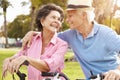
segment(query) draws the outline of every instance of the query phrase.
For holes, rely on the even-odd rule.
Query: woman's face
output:
[[[43,27],[43,31],[46,31],[44,30],[52,32],[59,31],[59,30],[61,27],[62,22],[61,21],[61,16],[59,12],[57,11],[51,11],[48,16],[46,16],[43,20],[42,18],[41,23]]]

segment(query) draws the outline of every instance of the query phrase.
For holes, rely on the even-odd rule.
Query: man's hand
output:
[[[114,69],[116,70],[111,70],[107,72],[104,74],[105,76],[104,80],[120,80],[120,70],[118,69]]]
[[[23,37],[22,46],[22,50],[23,48],[24,50],[25,46],[30,47],[32,39],[32,37],[37,33],[34,31],[30,31]]]

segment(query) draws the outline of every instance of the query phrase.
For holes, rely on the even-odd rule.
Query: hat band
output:
[[[67,8],[76,8],[74,9],[79,8],[89,8],[91,6],[81,5],[68,5]]]

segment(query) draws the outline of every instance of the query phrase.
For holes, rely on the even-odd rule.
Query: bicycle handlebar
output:
[[[25,80],[26,74],[22,73],[19,71],[16,73],[20,79],[21,80]]]
[[[103,74],[99,74],[97,75],[93,75],[88,79],[95,79],[100,78],[98,79],[103,80],[105,76]]]
[[[65,74],[56,72],[42,72],[42,76],[45,77],[46,76],[53,77],[57,75],[58,73],[59,75],[57,76],[60,76],[66,79],[66,80],[70,80],[69,79]],[[26,74],[22,73],[18,70],[18,72],[16,73],[20,79],[21,80],[25,80]],[[28,67],[29,63],[28,61],[24,61],[24,63],[20,65],[27,65]],[[14,74],[13,77],[14,79]]]
[[[70,80],[64,73],[54,72],[42,72],[42,76],[45,77],[45,76],[52,77],[56,76],[58,73],[59,75],[58,76],[60,76],[66,79],[66,80]],[[103,80],[104,79],[104,75],[103,74],[93,75],[91,71],[91,77],[88,79],[93,80],[97,80],[95,79],[99,80]],[[20,80],[25,80],[26,74],[22,73],[19,71],[15,74],[17,74],[19,76]],[[26,61],[21,65],[27,65],[28,66],[30,64],[28,63],[30,62]],[[78,80],[87,80],[85,79],[75,79]]]
[[[53,77],[58,74],[59,74],[59,76],[63,77],[67,80],[71,80],[63,73],[55,72],[42,72],[42,76],[45,77],[46,76]]]
[[[92,80],[97,80],[95,79],[99,80],[103,80],[104,79],[104,75],[101,73],[102,74],[93,75],[93,73],[91,69],[90,71],[91,75],[89,79]]]
[[[103,80],[105,76],[103,74],[99,74],[97,75],[91,75],[89,79],[90,80]],[[86,79],[75,79],[78,80],[88,80]]]
[[[16,73],[18,76],[20,80],[25,80],[26,74],[25,73],[21,73],[18,69],[18,72]],[[26,60],[27,61],[23,61],[25,62],[19,66],[21,67],[23,65],[24,65],[28,66],[29,64],[30,63]],[[12,74],[13,80],[15,80],[14,73],[13,76]]]
[[[59,75],[60,76],[64,78],[66,79],[64,80],[70,80],[64,73],[52,72],[42,72],[42,76],[45,77],[45,76],[49,77],[53,77],[57,75],[58,73]],[[96,75],[93,75],[88,79],[93,80],[97,80],[95,79],[99,80],[103,80],[104,79],[104,75],[100,74]],[[25,80],[26,74],[22,73],[19,71],[17,73],[18,77],[19,75],[20,80]],[[75,79],[78,80],[87,80],[85,79]]]

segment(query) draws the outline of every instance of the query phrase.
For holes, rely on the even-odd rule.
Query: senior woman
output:
[[[29,63],[28,70],[28,80],[42,80],[41,72],[56,72],[54,71],[61,72],[64,66],[64,56],[67,50],[68,45],[67,44],[66,42],[57,37],[57,33],[56,33],[61,27],[62,22],[64,17],[62,8],[54,4],[46,4],[48,5],[43,5],[38,11],[38,13],[36,17],[36,24],[40,33],[36,35],[32,38],[31,46],[28,48],[27,46],[19,52],[13,56],[4,60],[3,67],[3,76],[5,77],[8,70],[12,75],[15,72],[17,72],[21,64],[22,64],[26,61],[30,62]]]

